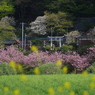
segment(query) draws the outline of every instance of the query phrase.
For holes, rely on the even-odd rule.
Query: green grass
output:
[[[50,88],[54,88],[53,89],[55,93],[56,94],[50,94],[52,95],[95,95],[95,88],[94,86],[95,80],[92,80],[92,77],[95,77],[95,75],[89,74],[86,76],[85,76],[81,74],[65,74],[61,75],[26,75],[27,79],[27,81],[24,81],[22,80],[20,75],[3,76],[0,76],[0,95],[51,95],[48,93],[48,89]],[[65,82],[66,84],[66,82],[70,83],[71,86],[70,87],[68,86],[70,88],[66,88],[64,85]],[[15,90],[19,90],[21,92],[18,94],[13,94],[14,89]],[[9,91],[4,91],[4,87],[8,87],[9,89]],[[58,87],[62,87],[62,91],[58,91]],[[74,94],[70,94],[71,91],[73,91],[76,93]],[[90,83],[93,82],[92,84],[93,88],[90,87]],[[85,94],[82,93],[85,91],[86,91],[90,94],[85,93]]]

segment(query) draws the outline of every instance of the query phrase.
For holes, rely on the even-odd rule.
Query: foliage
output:
[[[76,36],[80,36],[80,35],[79,31],[72,31],[70,32],[66,34],[65,33],[66,38],[66,42],[64,43],[70,44],[71,43],[75,43],[75,38]]]
[[[54,18],[53,19],[54,22],[56,23],[54,27],[56,27],[52,30],[57,31],[53,34],[55,35],[57,34],[59,35],[63,34],[62,35],[66,32],[66,28],[64,27],[68,27],[68,25],[64,25],[64,23],[63,22],[68,22],[67,20],[73,21],[72,20],[73,18],[77,18],[73,20],[75,21],[78,17],[94,17],[95,13],[94,10],[95,12],[95,1],[93,0],[88,1],[84,0],[57,0],[53,1],[55,0],[36,0],[36,3],[35,0],[13,0],[15,1],[11,0],[1,0],[4,1],[10,1],[10,4],[16,7],[14,7],[15,13],[12,15],[9,16],[14,16],[16,18],[17,26],[20,25],[17,23],[23,22],[21,21],[28,23],[35,20],[38,16],[42,16],[44,15],[44,11],[47,11],[51,13],[51,15],[55,17],[55,13],[56,15],[56,17],[57,19],[55,19],[56,21],[54,21]],[[67,16],[66,21],[64,21],[61,19],[60,20],[58,20],[59,18],[57,18],[59,16],[60,17],[59,13],[57,12],[65,13],[67,14],[68,13],[70,17],[68,17]],[[50,26],[48,29],[49,34],[48,32],[49,35],[50,33]],[[21,34],[21,33],[19,30],[18,33],[16,32],[17,34]],[[58,22],[58,26],[57,24],[56,22]],[[70,16],[71,14],[72,16],[72,17]],[[71,26],[70,24],[69,28]],[[62,31],[61,33],[59,32]],[[4,14],[3,12],[2,14]],[[64,18],[63,16],[62,18]],[[88,24],[87,26],[89,26]],[[21,37],[20,35],[19,37]],[[11,2],[12,1],[14,2]],[[9,7],[9,4],[8,5]],[[30,20],[31,18],[31,21]],[[91,27],[91,24],[90,25]]]
[[[40,74],[62,74],[63,72],[61,68],[55,65],[57,64],[53,63],[46,63],[42,65],[41,65],[38,67],[40,72]]]
[[[42,35],[46,35],[46,26],[47,22],[46,19],[46,15],[42,16],[38,16],[35,21],[31,22],[30,24],[30,28],[29,29],[32,33],[30,34],[34,33],[40,35],[38,36]]]
[[[52,52],[52,53],[45,51],[47,52],[39,52],[38,57],[36,53],[34,53],[34,52],[26,56],[21,52],[12,47],[8,47],[7,50],[5,50],[1,49],[0,52],[0,56],[1,54],[0,59],[0,63],[2,62],[6,62],[8,63],[12,60],[16,62],[17,63],[26,64],[30,67],[35,67],[40,65],[39,63],[43,64],[46,63],[51,62],[56,63],[57,60],[62,60],[63,64],[65,63],[67,64],[69,63],[79,71],[81,71],[88,66],[89,66],[89,63],[88,58],[87,60],[85,56],[83,57],[79,56],[79,54],[78,54],[74,52],[75,53],[70,53],[64,54],[61,52]]]
[[[72,51],[77,51],[78,47],[79,46],[75,43],[71,43],[68,45],[70,45],[73,47]]]
[[[61,11],[71,13],[69,14],[73,14],[73,16],[78,18],[79,17],[88,17],[89,14],[89,17],[93,17],[94,16],[95,2],[94,0],[86,1],[88,0],[59,0],[53,1],[55,0],[50,1],[50,0],[49,1],[48,5],[46,5],[48,11],[55,12]]]
[[[29,65],[25,64],[21,64],[23,70],[23,74],[31,75],[32,74],[33,76],[34,72],[33,72],[35,68],[36,67],[30,67]],[[17,70],[17,74],[22,74],[22,72],[18,72]]]
[[[93,63],[91,63],[93,64],[86,69],[86,70],[88,73],[92,73],[95,74],[95,62]]]
[[[38,46],[42,45],[41,44],[41,40],[36,38],[37,39],[32,40],[32,44]]]
[[[15,9],[14,8],[13,4],[7,1],[10,1],[8,0],[2,0],[4,1],[0,1],[0,19],[3,17],[10,15],[8,14],[13,14]]]
[[[62,67],[63,69],[65,65],[66,68],[67,66],[67,72],[65,73],[69,74],[73,73],[77,73],[76,70],[76,68],[75,67],[71,65],[71,63],[66,64],[68,63],[64,63]]]
[[[91,28],[90,28],[87,34],[88,35],[91,37],[95,36],[95,27]]]
[[[54,0],[56,1],[52,0],[36,0],[36,3],[35,0],[30,1],[32,0],[3,0],[1,1],[6,1],[6,2],[10,1],[11,6],[12,5],[14,4],[15,8],[14,6],[15,10],[14,16],[18,22],[19,19],[20,23],[22,21],[27,22],[31,22],[29,21],[31,18],[32,22],[36,17],[42,15],[40,16],[44,15],[44,11],[48,11],[53,13],[57,13],[59,11],[69,13],[73,15],[73,17],[94,17],[95,13],[94,14],[95,8],[95,1],[93,0],[88,1],[84,0],[79,0],[81,1],[77,0]]]
[[[0,63],[5,62],[9,63],[9,62],[13,60],[14,61],[17,63],[24,64],[25,64],[29,67],[36,67],[46,63],[55,63],[58,61],[56,60],[61,60],[62,62],[63,67],[64,65],[68,66],[67,65],[73,66],[76,70],[78,72],[80,72],[84,70],[94,62],[95,62],[95,47],[91,48],[89,48],[89,50],[85,55],[81,55],[81,57],[78,53],[70,51],[68,52],[62,53],[61,51],[59,52],[60,51],[56,52],[51,52],[47,51],[43,52],[44,51],[39,51],[37,55],[35,52],[33,52],[28,55],[24,55],[20,50],[19,52],[16,48],[12,47],[7,47],[7,49],[6,50],[2,49],[0,49]]]
[[[46,12],[47,18],[46,16],[47,24],[48,35],[52,34],[51,33],[51,31],[53,36],[54,36],[58,35],[56,36],[62,35],[66,33],[66,28],[72,26],[72,22],[70,20],[70,15],[69,15],[66,13],[62,12],[54,13],[50,13]],[[52,27],[52,31],[51,30]]]
[[[11,68],[9,64],[4,62],[3,62],[1,63],[0,64],[0,75],[15,75],[17,73],[15,69]]]
[[[7,17],[3,18],[2,18],[0,22],[0,39],[1,41],[13,39],[17,39],[16,38],[15,32],[14,34],[15,28],[11,25],[15,25],[14,24],[13,18],[12,20],[9,16],[9,18]]]
[[[51,50],[52,47],[50,45],[46,45],[45,48],[47,50]]]
[[[93,45],[86,45],[79,47],[77,51],[80,55],[83,55],[87,53],[88,52],[88,48],[93,47]]]
[[[30,51],[26,51],[25,50],[24,55],[29,55],[30,53]]]
[[[54,51],[60,51],[61,49],[61,47],[54,47]]]
[[[62,45],[61,50],[63,52],[71,51],[73,48],[73,46],[71,45]]]
[[[0,35],[1,40],[5,41],[3,40],[9,40],[15,38],[16,38],[16,36],[14,32],[15,28],[14,30],[14,27],[6,25],[0,25],[0,32],[1,30]]]
[[[35,0],[30,1],[32,0],[16,0],[14,1],[15,5],[15,7],[16,13],[15,11],[15,16],[17,20],[27,22],[27,21],[30,22],[30,18],[32,20],[34,20],[37,16],[44,15],[44,11],[45,7],[43,3],[45,1],[43,0],[36,0],[36,3]]]
[[[9,62],[13,60],[14,61],[17,63],[23,63],[23,59],[24,57],[23,53],[19,51],[15,48],[11,46],[12,47],[7,47],[6,50],[2,49],[0,49],[0,63],[5,62],[9,63]]]
[[[95,75],[93,74],[88,74],[87,76],[80,74],[60,74],[58,75],[31,75],[33,76],[29,75],[24,75],[26,76],[20,75],[3,76],[0,77],[0,82],[1,86],[0,93],[2,95],[6,94],[11,95],[20,95],[18,94],[23,95],[31,95],[32,92],[32,95],[52,95],[48,91],[49,89],[52,93],[53,92],[57,94],[56,95],[61,95],[59,94],[64,95],[95,95],[95,85],[94,87],[95,79]],[[18,92],[16,94],[12,93],[14,92]],[[24,79],[25,78],[28,80],[24,81]],[[54,95],[55,95],[54,93],[53,95]]]
[[[16,24],[14,17],[12,17],[6,16],[2,18],[0,22],[2,24],[6,25],[15,26]]]

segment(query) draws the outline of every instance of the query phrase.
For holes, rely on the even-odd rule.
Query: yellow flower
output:
[[[62,65],[62,61],[61,60],[57,60],[56,65],[59,67],[63,66]]]
[[[93,76],[92,79],[92,81],[95,81],[95,76]]]
[[[85,92],[84,90],[83,95],[89,95],[89,94],[86,90]]]
[[[83,71],[82,74],[85,76],[87,76],[88,72],[87,71]]]
[[[71,91],[69,95],[75,95],[75,92],[73,91]]]
[[[8,87],[4,87],[4,91],[7,92],[9,91],[9,88]]]
[[[60,86],[57,88],[58,92],[62,92],[63,90],[64,89]]]
[[[69,89],[71,86],[72,85],[68,82],[65,82],[64,85],[64,87]]]
[[[38,48],[37,47],[33,45],[31,48],[32,51],[37,53],[38,52]]]
[[[16,63],[14,61],[10,61],[9,65],[14,69],[16,68]]]
[[[36,75],[40,74],[40,71],[38,67],[37,66],[34,70],[34,72]]]
[[[14,95],[19,95],[20,91],[18,90],[14,90],[13,94],[14,92]]]
[[[68,73],[68,67],[66,66],[64,66],[62,70],[63,70],[64,73]]]
[[[17,64],[17,69],[19,72],[23,72],[23,69],[21,65],[19,64]]]
[[[53,88],[49,88],[48,91],[49,95],[55,95],[54,89]]]
[[[92,81],[90,84],[90,88],[93,88],[91,89],[95,88],[95,85]]]
[[[26,75],[22,74],[21,77],[21,78],[23,81],[27,81],[27,79]]]

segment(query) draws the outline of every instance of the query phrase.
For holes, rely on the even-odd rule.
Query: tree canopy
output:
[[[46,13],[47,17],[46,20],[47,18],[47,26],[49,36],[50,34],[50,30],[53,34],[53,37],[55,35],[59,36],[60,35],[64,35],[66,32],[67,27],[71,27],[72,25],[72,21],[70,19],[70,15],[66,14],[68,13],[59,12],[57,13],[50,13],[52,14]],[[52,31],[51,29],[52,27]]]
[[[9,0],[3,0],[1,1],[0,2],[0,19],[3,17],[14,13],[14,7],[11,1],[10,3]]]
[[[47,27],[48,27],[48,31],[50,31],[50,30],[52,26],[53,31],[55,31],[54,35],[63,35],[66,31],[66,27],[69,27],[73,24],[71,23],[77,19],[77,18],[82,17],[94,17],[95,15],[95,0],[0,0],[0,19],[6,16],[11,16],[15,17],[16,22],[17,24],[23,22],[27,23],[28,24],[33,21],[39,16],[43,16],[45,11],[47,11],[51,14],[48,14],[48,18],[47,18],[49,23]],[[48,32],[49,33],[50,35],[50,32]],[[21,33],[16,33],[19,34]]]
[[[47,10],[48,10],[52,12],[56,12],[60,11],[67,12],[73,14],[73,16],[78,17],[91,17],[95,15],[95,11],[94,13],[95,9],[95,0],[51,0],[51,1],[47,6],[46,4]]]
[[[6,18],[2,18],[0,22],[0,41],[8,40],[13,39],[17,38],[16,37],[15,32],[15,28],[11,25],[15,25],[13,23],[13,21],[11,21],[11,18],[5,17]]]
[[[17,20],[29,22],[29,19],[34,20],[37,16],[44,15],[44,11],[48,11],[54,13],[56,13],[60,11],[72,14],[75,17],[93,17],[95,14],[95,0],[1,0],[0,3],[0,18],[10,14],[14,14],[13,15]],[[14,12],[15,9],[15,14]]]

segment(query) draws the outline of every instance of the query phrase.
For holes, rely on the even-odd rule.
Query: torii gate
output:
[[[50,44],[51,48],[53,45],[53,41],[59,41],[59,47],[63,46],[62,45],[61,40],[62,42],[62,38],[65,36],[48,36],[48,37],[50,40]]]

